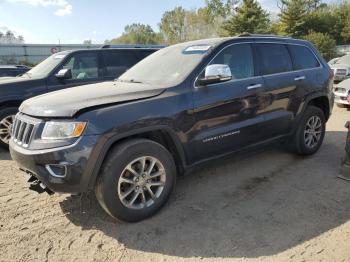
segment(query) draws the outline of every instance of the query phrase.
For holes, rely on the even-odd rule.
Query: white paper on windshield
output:
[[[57,54],[59,55],[55,55],[54,58],[55,59],[62,59],[67,55],[63,54]]]
[[[204,52],[208,51],[211,47],[210,45],[193,45],[195,46],[190,46],[185,49],[184,52]]]

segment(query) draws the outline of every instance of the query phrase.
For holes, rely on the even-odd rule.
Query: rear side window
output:
[[[232,74],[232,79],[241,79],[250,77],[254,76],[254,68],[252,50],[250,44],[235,44],[224,49],[218,54],[210,64],[224,64],[229,66]]]
[[[310,51],[307,47],[298,45],[289,45],[288,47],[290,51],[293,60],[293,64],[294,70],[297,70],[306,69],[319,67],[320,65],[314,54]]]
[[[135,54],[134,52],[126,50],[118,50],[114,51],[109,51],[103,52],[104,66],[104,76],[109,77],[113,77],[117,78],[118,77],[138,62],[139,60]]]
[[[292,63],[288,50],[286,46],[282,44],[256,44],[257,51],[260,58],[259,63],[260,71],[262,75],[266,75],[279,73],[291,71],[293,70]]]
[[[145,58],[155,52],[157,50],[140,50],[136,52],[137,56],[138,56],[139,60],[141,60]]]

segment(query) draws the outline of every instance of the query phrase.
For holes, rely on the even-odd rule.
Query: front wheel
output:
[[[0,146],[7,149],[9,145],[9,143],[11,136],[11,132],[14,119],[15,116],[18,110],[18,109],[14,107],[9,107],[11,108],[5,108],[0,110]]]
[[[313,106],[309,106],[305,111],[299,123],[299,125],[294,135],[294,138],[292,143],[294,148],[297,154],[302,155],[311,155],[317,152],[322,144],[325,134],[325,126],[326,120],[323,112],[320,108]]]
[[[96,196],[103,209],[113,217],[128,222],[136,222],[149,217],[156,213],[167,201],[174,188],[176,179],[176,171],[174,162],[172,157],[168,150],[158,143],[144,139],[137,139],[123,142],[112,149],[104,163],[96,187]]]

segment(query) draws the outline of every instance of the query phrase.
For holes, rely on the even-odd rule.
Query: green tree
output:
[[[176,7],[176,8],[170,11],[168,11],[164,13],[159,26],[162,34],[166,43],[170,44],[174,44],[174,43],[186,41],[186,10],[181,7]]]
[[[299,37],[303,35],[304,31],[305,18],[306,18],[309,9],[308,0],[281,0],[280,5],[281,12],[279,13],[282,33],[295,37]]]
[[[314,32],[310,32],[309,34],[303,37],[304,39],[309,41],[315,45],[315,46],[321,54],[326,60],[328,60],[334,57],[336,53],[336,42],[330,35],[326,33]]]
[[[236,9],[234,15],[223,24],[223,28],[227,35],[236,35],[242,33],[269,33],[269,15],[260,5],[256,0],[244,0]]]
[[[119,37],[106,42],[108,43],[113,44],[156,44],[162,42],[160,37],[151,27],[151,26],[138,23],[136,23],[129,25],[125,26],[123,34]]]

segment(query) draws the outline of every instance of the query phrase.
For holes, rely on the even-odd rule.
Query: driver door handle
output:
[[[296,81],[304,80],[307,78],[304,76],[300,76],[293,79]]]
[[[247,90],[255,89],[263,87],[262,86],[262,84],[252,84],[254,85],[249,85],[247,88]]]

